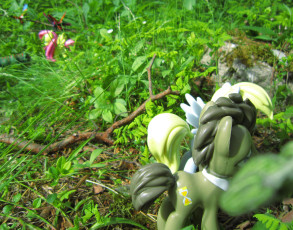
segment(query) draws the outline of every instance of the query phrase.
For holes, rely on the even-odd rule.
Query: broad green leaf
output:
[[[101,95],[100,93],[100,97],[99,95],[94,102],[94,105],[96,109],[105,109],[108,105],[108,99],[110,95],[110,92],[104,91]]]
[[[2,210],[3,214],[8,215],[9,215],[12,209],[13,209],[13,205],[5,205]]]
[[[89,3],[84,3],[83,8],[82,6],[83,12],[83,14],[86,22],[87,24],[87,19],[88,13],[90,9],[89,5],[87,4]]]
[[[104,93],[104,89],[102,87],[98,86],[97,86],[94,91],[94,94],[96,98],[102,97],[103,95],[102,94]]]
[[[124,88],[124,83],[120,80],[119,82],[117,79],[113,81],[111,85],[111,91],[114,92],[114,96],[116,97],[120,95]]]
[[[164,78],[171,73],[171,70],[164,70],[163,72],[162,70],[162,74],[163,78]]]
[[[84,215],[82,217],[83,222],[85,223],[94,215],[90,210],[86,209],[84,211]]]
[[[93,109],[93,110],[89,112],[89,119],[92,119],[90,120],[96,119],[101,116],[102,112],[102,110],[100,109]]]
[[[184,8],[188,10],[193,10],[193,8],[194,8],[196,4],[196,0],[184,0],[183,3]]]
[[[160,67],[162,64],[164,59],[162,58],[156,58],[154,61],[152,68]]]
[[[292,118],[293,116],[293,106],[289,106],[288,108],[287,106],[285,113],[284,114],[284,118]]]
[[[181,65],[180,70],[179,72],[186,68],[195,58],[192,56],[191,56]]]
[[[66,158],[63,156],[61,156],[57,161],[56,168],[58,169],[62,169],[64,165],[66,162]]]
[[[136,58],[132,66],[132,70],[135,71],[145,62],[146,62],[147,58],[146,56],[140,56]]]
[[[59,176],[59,172],[56,168],[52,166],[53,167],[50,167],[48,171],[51,177],[54,178],[58,178]]]
[[[58,196],[61,202],[62,201],[65,199],[69,199],[69,196],[73,193],[77,191],[75,190],[71,190],[67,191],[67,190],[63,192],[62,191],[59,195],[58,193]]]
[[[139,52],[144,46],[145,40],[144,39],[140,41],[136,44],[136,45],[131,51],[132,55],[137,55]]]
[[[101,35],[107,42],[111,42],[112,41],[112,37],[108,32],[108,30],[103,28],[104,29],[100,29],[100,33]]]
[[[114,110],[115,114],[123,116],[127,116],[127,110],[123,102],[122,104],[121,101],[116,100],[114,104]],[[122,100],[121,98],[120,100]]]
[[[126,101],[123,99],[119,98],[114,101],[124,105],[125,107],[126,105]]]
[[[68,171],[71,169],[71,165],[72,165],[71,161],[69,161],[65,163],[62,168],[63,170]]]
[[[185,84],[183,88],[180,92],[181,95],[183,95],[190,92],[191,88],[189,84]]]
[[[13,202],[17,203],[18,202],[21,200],[22,195],[19,193],[13,196]]]
[[[36,208],[40,208],[41,207],[42,199],[40,198],[36,198],[33,202],[33,207]]]
[[[117,8],[119,6],[120,0],[112,0],[112,2]]]
[[[113,123],[113,117],[111,111],[108,110],[104,110],[102,113],[102,117],[105,121],[109,123]]]
[[[78,169],[89,168],[90,166],[90,162],[88,161],[83,162],[82,164],[76,163],[74,164],[74,168]]]
[[[90,164],[92,164],[96,159],[103,151],[103,149],[95,149],[91,154],[90,158],[89,162],[90,160]]]
[[[27,218],[34,218],[38,217],[38,216],[36,212],[32,210],[28,210],[28,211],[26,215]]]
[[[50,193],[47,197],[47,201],[49,204],[53,204],[54,202],[57,198],[57,194],[55,193],[51,194]]]
[[[177,85],[179,89],[182,89],[183,87],[183,82],[181,77],[179,77],[176,82],[176,87]]]

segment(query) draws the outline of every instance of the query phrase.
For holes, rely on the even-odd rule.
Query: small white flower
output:
[[[113,32],[113,29],[109,29],[107,32],[108,34],[109,32],[109,34]]]
[[[143,20],[142,24],[146,24],[148,22],[144,21]]]
[[[166,61],[162,60],[162,64],[163,63]]]

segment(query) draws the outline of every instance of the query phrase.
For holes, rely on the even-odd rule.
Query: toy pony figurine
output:
[[[134,208],[139,210],[148,208],[164,191],[168,190],[168,196],[163,202],[159,210],[157,224],[159,230],[178,230],[186,226],[192,217],[197,220],[201,220],[201,229],[210,230],[219,230],[217,216],[220,195],[229,187],[229,179],[233,176],[240,166],[250,155],[256,153],[251,137],[256,121],[256,108],[272,117],[272,105],[269,97],[263,89],[252,83],[240,83],[234,86],[227,85],[216,92],[211,101],[204,106],[202,101],[198,100],[200,107],[190,104],[197,118],[191,116],[186,112],[188,122],[197,128],[190,154],[197,172],[192,173],[179,170],[180,160],[179,147],[184,136],[191,134],[188,124],[176,115],[168,113],[158,115],[151,120],[148,129],[148,146],[158,163],[150,164],[139,169],[132,178],[130,187]]]

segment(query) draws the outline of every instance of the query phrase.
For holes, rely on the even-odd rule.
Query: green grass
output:
[[[154,205],[148,215],[135,212],[130,204],[130,199],[128,191],[129,181],[133,173],[138,167],[138,163],[147,163],[149,155],[146,146],[146,127],[151,118],[160,112],[167,111],[183,115],[179,105],[184,100],[184,94],[190,92],[208,102],[216,84],[209,81],[212,73],[217,72],[218,51],[225,41],[233,41],[239,28],[250,39],[264,39],[274,47],[289,52],[292,48],[292,3],[288,1],[257,1],[252,7],[250,1],[195,1],[191,0],[175,1],[138,1],[133,0],[93,1],[41,1],[43,2],[5,0],[0,6],[0,55],[5,56],[26,52],[32,57],[30,62],[11,65],[0,68],[0,124],[1,134],[8,134],[16,139],[30,141],[45,146],[44,150],[54,143],[72,135],[94,130],[101,132],[107,129],[113,122],[121,119],[137,109],[149,96],[147,70],[153,55],[157,55],[152,68],[153,93],[157,94],[170,87],[181,92],[179,96],[171,96],[147,104],[146,112],[138,116],[135,121],[116,130],[112,137],[116,144],[112,146],[90,140],[77,143],[59,151],[47,154],[43,150],[37,153],[0,142],[0,224],[0,229],[46,229],[50,228],[85,229],[106,228],[110,225],[118,225],[124,229],[141,228],[154,229],[153,215],[157,214],[158,204]],[[75,44],[70,51],[64,50],[65,55],[54,56],[58,60],[53,63],[46,59],[42,42],[38,37],[38,32],[45,29],[52,29],[42,13],[50,14],[59,20],[66,11],[64,21],[71,23],[63,32],[66,37],[74,40]],[[283,112],[289,103],[290,92],[271,87],[275,94],[275,105],[279,112]],[[200,65],[200,61],[208,46],[212,51],[213,63],[209,66]],[[21,16],[23,3],[28,3],[28,10],[24,16],[24,24],[12,16]],[[282,78],[290,70],[280,62],[277,77]],[[287,141],[290,136],[287,130],[282,130],[285,134],[280,137],[282,143]],[[86,175],[88,180],[99,184],[87,182],[77,183]],[[104,186],[103,192],[96,192],[100,185]],[[264,31],[274,31],[266,35]],[[283,109],[279,109],[277,105],[282,105]],[[277,129],[277,120],[273,125]],[[111,201],[115,201],[115,205],[110,205]],[[273,83],[277,84],[278,78]]]

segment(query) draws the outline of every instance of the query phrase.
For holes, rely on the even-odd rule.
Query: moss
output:
[[[266,62],[267,63],[272,66],[273,66],[275,59],[270,46],[266,44],[254,42],[250,42],[252,43],[246,43],[240,44],[239,43],[237,47],[233,49],[233,51],[228,54],[227,54],[225,58],[228,65],[230,67],[232,66],[235,59],[239,59],[242,63],[248,67],[252,67],[258,61]]]

